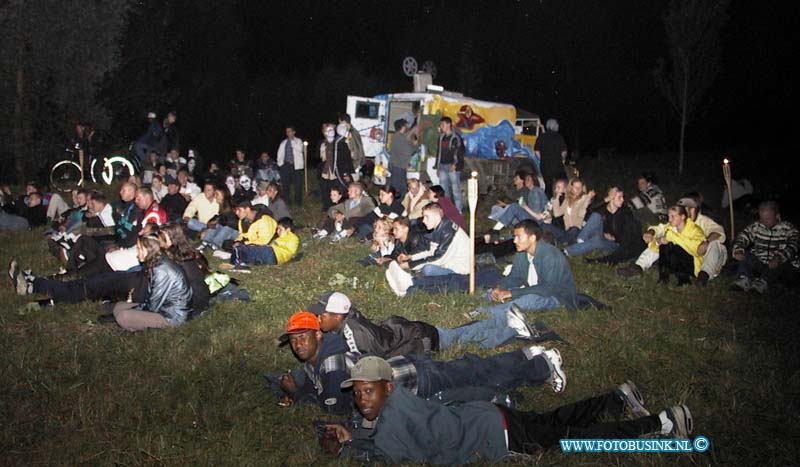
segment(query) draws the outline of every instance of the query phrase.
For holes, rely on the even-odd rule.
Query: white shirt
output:
[[[535,267],[533,263],[533,257],[529,253],[528,256],[529,266],[527,282],[529,286],[533,286],[538,284],[538,274]]]

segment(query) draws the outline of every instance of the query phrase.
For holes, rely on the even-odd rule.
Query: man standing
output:
[[[277,156],[277,164],[279,167],[281,182],[286,195],[287,201],[291,202],[291,192],[294,191],[294,204],[298,206],[302,205],[303,193],[303,180],[304,160],[303,143],[300,139],[295,137],[296,131],[294,126],[287,126],[285,129],[286,138],[279,145]]]
[[[448,117],[443,117],[440,122],[439,127],[440,133],[438,145],[438,149],[435,168],[437,169],[440,184],[445,191],[446,196],[452,199],[457,209],[461,211],[463,207],[460,177],[464,162],[464,146],[461,137],[453,131],[452,124],[452,120]]]
[[[147,155],[152,151],[158,151],[158,148],[161,144],[162,139],[164,139],[164,130],[160,122],[156,118],[156,114],[152,112],[147,113],[148,125],[147,131],[134,143],[134,150],[141,163],[144,164],[147,158]],[[163,152],[159,153],[159,157],[165,157]]]
[[[547,120],[546,125],[546,132],[540,135],[537,139],[533,150],[539,159],[539,169],[545,183],[545,189],[548,195],[552,197],[552,187],[555,179],[566,178],[564,170],[564,163],[567,157],[567,146],[563,137],[559,132],[559,122],[552,118]]]
[[[417,148],[409,139],[408,134],[408,122],[402,118],[394,121],[395,133],[391,142],[390,151],[389,170],[391,174],[390,185],[395,188],[399,198],[402,198],[406,190],[407,176],[407,171],[411,158]]]

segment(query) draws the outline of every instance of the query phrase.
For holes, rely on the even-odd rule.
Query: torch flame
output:
[[[730,161],[726,158],[723,161],[723,163],[726,165],[728,165]]]

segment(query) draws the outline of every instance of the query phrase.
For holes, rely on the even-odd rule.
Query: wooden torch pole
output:
[[[730,239],[731,245],[735,238],[734,215],[734,211],[732,189],[732,182],[731,173],[730,162],[726,157],[723,161],[723,175],[725,180],[728,196],[729,205],[730,221]]]
[[[470,219],[469,232],[471,244],[470,253],[470,271],[469,294],[473,295],[475,292],[475,270],[476,266],[475,261],[475,247],[476,243],[475,234],[475,228],[476,212],[478,196],[478,173],[473,170],[471,177],[468,181],[467,186],[468,201],[470,213]]]
[[[303,143],[304,149],[304,193],[307,194],[308,192],[308,178],[307,173],[308,164],[307,160],[308,150],[308,141],[304,141]]]

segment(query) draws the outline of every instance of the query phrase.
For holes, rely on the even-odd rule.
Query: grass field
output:
[[[377,320],[396,314],[450,327],[465,323],[462,313],[481,303],[480,298],[463,295],[412,295],[398,300],[383,281],[383,269],[360,267],[355,261],[366,254],[367,247],[354,241],[333,245],[311,241],[308,231],[302,231],[303,260],[277,268],[260,268],[240,279],[252,295],[252,302],[219,304],[200,318],[177,329],[128,334],[113,325],[97,325],[98,305],[91,303],[34,310],[23,308],[29,297],[18,297],[7,283],[0,290],[0,465],[80,464],[155,465],[325,465],[339,462],[319,452],[311,422],[321,416],[314,406],[276,407],[276,399],[264,388],[262,375],[298,365],[288,349],[275,346],[290,314],[312,302],[323,291],[337,289],[347,293],[358,308]],[[706,435],[712,447],[704,454],[563,454],[552,449],[532,459],[539,465],[798,465],[798,456],[787,443],[800,439],[797,411],[800,392],[797,304],[800,297],[795,290],[770,297],[729,293],[730,278],[720,278],[704,289],[658,286],[653,273],[629,282],[616,276],[611,268],[570,259],[579,290],[614,306],[612,311],[569,312],[564,309],[536,315],[572,344],[559,346],[569,380],[565,393],[557,396],[544,387],[522,389],[521,408],[543,410],[599,393],[630,378],[639,385],[652,412],[677,403],[687,403],[695,418],[695,435]],[[6,265],[12,256],[37,272],[48,273],[57,268],[38,232],[19,234],[0,233],[0,264]],[[610,182],[628,182],[652,159],[630,157],[621,161],[589,161],[583,166],[588,182],[600,192]],[[669,197],[697,188],[706,192],[711,205],[718,205],[721,181],[716,161],[707,161],[711,176],[681,177],[666,170],[659,174]],[[316,201],[297,217],[305,225],[313,224],[319,215]],[[445,360],[468,351],[482,353],[472,347],[457,347],[437,356]],[[350,279],[347,285],[333,285],[337,272]],[[481,200],[481,210],[487,210],[491,200]],[[518,343],[491,352],[521,347]]]

